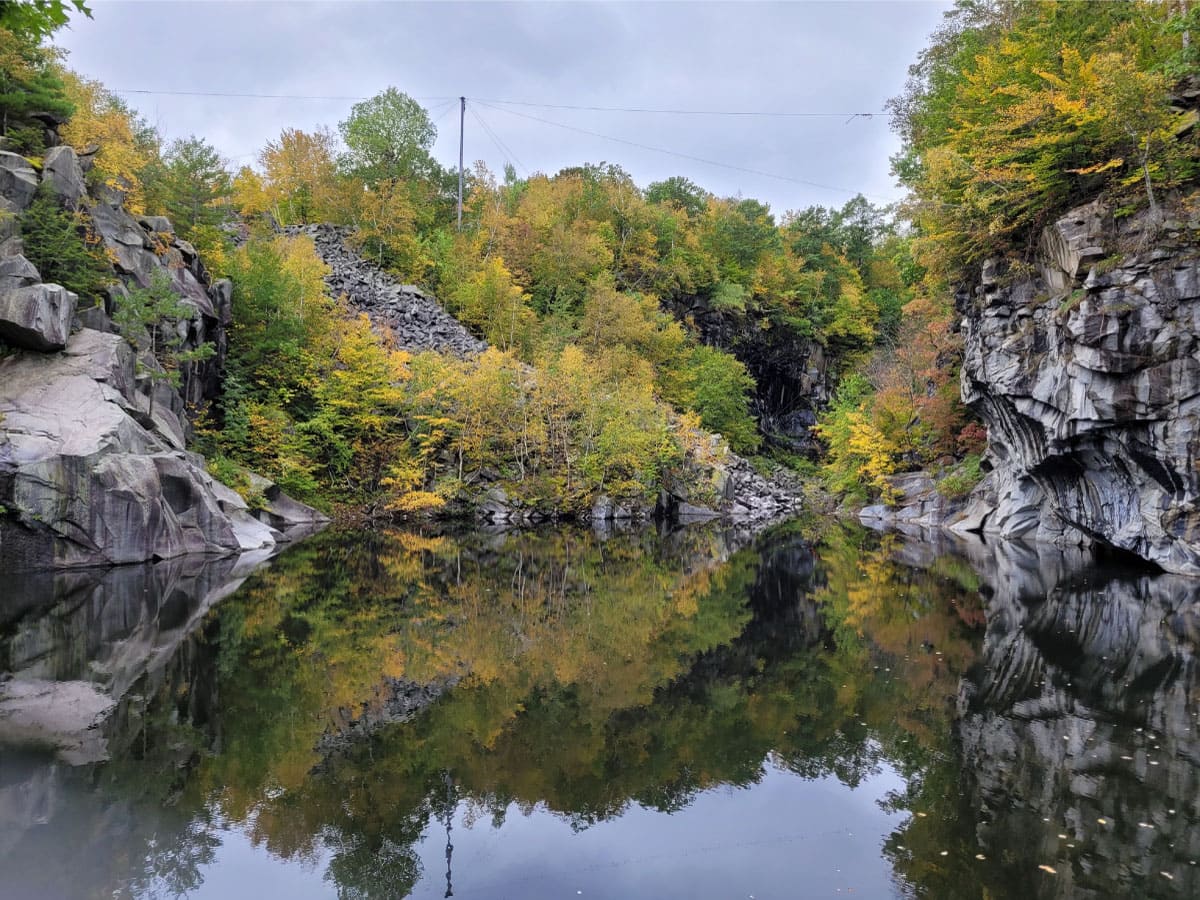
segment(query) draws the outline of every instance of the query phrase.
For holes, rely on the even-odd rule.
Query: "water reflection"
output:
[[[974,559],[992,587],[982,662],[962,684],[958,733],[962,743],[964,784],[971,797],[978,840],[988,853],[1015,857],[1013,871],[1027,897],[1197,896],[1200,892],[1197,864],[1200,859],[1200,740],[1197,736],[1196,624],[1200,622],[1200,587],[1192,580],[1131,569],[1127,564],[1092,560],[1080,554],[1033,555],[1009,548]],[[1056,870],[1048,879],[1043,864]]]
[[[230,877],[272,862],[271,879],[295,878],[295,896],[391,897],[476,891],[501,875],[521,879],[521,896],[558,896],[581,885],[619,896],[793,895],[796,889],[955,898],[1195,895],[1198,788],[1194,650],[1200,586],[1064,553],[907,540],[836,528],[816,547],[786,527],[756,540],[714,529],[605,535],[571,531],[450,537],[406,532],[322,535],[292,550],[213,609],[245,572],[143,570],[136,585],[59,589],[55,597],[14,601],[1,616],[0,665],[16,673],[0,693],[23,681],[80,683],[112,702],[90,753],[41,751],[0,711],[0,870],[0,897],[254,895],[263,885]]]

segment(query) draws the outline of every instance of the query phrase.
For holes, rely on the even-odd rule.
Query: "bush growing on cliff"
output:
[[[37,269],[43,281],[58,284],[78,295],[80,309],[101,304],[104,288],[115,281],[112,265],[94,234],[85,213],[68,211],[62,207],[53,191],[44,182],[19,221],[25,256]]]

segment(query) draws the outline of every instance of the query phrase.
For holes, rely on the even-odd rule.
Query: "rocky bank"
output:
[[[1099,201],[1073,210],[1044,230],[1034,266],[1022,270],[997,259],[985,263],[977,284],[957,296],[965,341],[961,394],[988,426],[987,475],[963,512],[948,521],[951,528],[1007,538],[1021,537],[1062,546],[1098,543],[1129,551],[1174,573],[1200,574],[1200,194],[1169,203],[1157,217],[1147,212],[1119,219]]]
[[[40,175],[23,156],[0,151],[0,338],[7,347],[0,361],[0,570],[6,573],[55,567],[127,563],[199,553],[223,555],[271,547],[325,521],[321,515],[262,483],[262,501],[252,510],[241,496],[207,474],[202,458],[188,451],[188,407],[216,397],[225,352],[232,288],[228,281],[211,279],[193,247],[175,235],[170,222],[162,217],[136,217],[125,209],[123,193],[103,185],[89,189],[85,176],[91,160],[59,145],[47,152]],[[25,256],[19,218],[43,183],[69,208],[85,211],[114,265],[114,283],[101,302],[81,309],[78,296],[55,284],[47,284]],[[147,352],[138,353],[112,326],[113,307],[132,289],[148,287],[156,273],[165,273],[192,316],[156,326],[175,330],[185,351],[210,343],[215,355],[180,372],[180,388],[172,387],[157,360]]]

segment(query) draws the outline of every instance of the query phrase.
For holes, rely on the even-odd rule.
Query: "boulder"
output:
[[[162,234],[174,235],[175,231],[173,225],[167,217],[161,216],[143,216],[138,218],[138,222],[141,226],[149,231]]]
[[[0,568],[7,572],[44,568],[138,562],[197,553],[222,555],[271,547],[286,537],[233,500],[237,496],[207,474],[200,458],[181,449],[177,439],[160,429],[158,420],[143,415],[131,348],[120,336],[84,329],[69,338],[65,351],[59,354],[21,353],[0,362],[0,507]]]
[[[25,286],[0,290],[0,337],[13,346],[45,352],[62,350],[66,345],[78,297],[59,285],[32,283]],[[6,279],[26,280],[32,267],[22,256],[5,261],[11,275]]]
[[[39,185],[38,176],[29,161],[18,154],[6,151],[0,151],[0,195],[10,203],[9,211],[19,212],[27,208],[34,198]]]
[[[43,182],[50,187],[63,203],[71,208],[76,208],[87,192],[83,172],[75,152],[71,147],[64,145],[51,148],[46,152],[43,165]]]

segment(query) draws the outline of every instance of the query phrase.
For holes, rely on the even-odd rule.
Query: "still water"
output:
[[[186,561],[5,582],[0,598],[0,898],[687,898],[926,897],[941,898],[1200,897],[1200,685],[1195,656],[1200,633],[1200,584],[1085,555],[974,543],[918,542],[839,527],[814,543],[787,525],[753,539],[716,529],[605,535],[569,530],[532,534],[323,533],[271,561]]]

